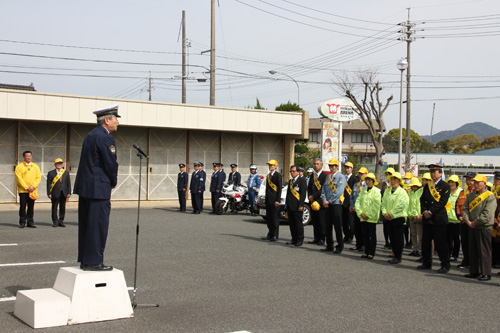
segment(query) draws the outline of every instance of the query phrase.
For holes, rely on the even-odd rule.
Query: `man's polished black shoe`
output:
[[[27,227],[30,228],[38,228],[36,226],[32,224],[28,224]]]
[[[20,224],[19,228],[25,228],[25,225],[24,224]]]
[[[482,275],[478,277],[478,280],[481,281],[487,281],[491,280],[491,275]]]
[[[327,248],[329,247],[322,249],[320,249],[320,251],[325,252],[332,252],[333,250],[333,248]]]
[[[53,227],[57,227],[59,225],[57,223],[53,223]]]
[[[322,246],[326,243],[323,241],[319,241],[318,240],[317,245]]]
[[[441,268],[437,270],[437,273],[445,274],[449,272],[449,268],[443,267],[441,267]]]
[[[292,245],[299,247],[303,245],[303,242],[297,241],[299,242],[297,242]]]
[[[269,238],[268,241],[271,242],[276,242],[277,240],[277,238],[276,238],[272,237],[274,238]]]
[[[65,224],[61,222],[61,223],[58,224],[59,227],[66,227],[66,225]]]
[[[314,241],[309,241],[306,243],[311,244],[318,244],[319,241],[317,240],[312,240]]]
[[[89,265],[83,264],[83,268],[81,268],[85,271],[109,271],[113,270],[113,267],[102,264],[96,265]]]
[[[335,254],[341,254],[342,252],[342,250],[338,249],[334,249],[336,250],[332,252]]]
[[[271,238],[267,236],[265,237],[261,237],[262,241],[263,240],[267,241]]]
[[[295,245],[296,243],[296,241],[290,241],[285,243],[287,244],[285,245]]]
[[[427,265],[424,264],[417,266],[417,269],[422,270],[429,270],[433,267],[431,265]]]
[[[456,266],[458,267],[456,268],[464,269],[468,269],[469,266],[467,265],[461,264]]]

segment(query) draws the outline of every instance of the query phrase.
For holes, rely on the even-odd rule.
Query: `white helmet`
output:
[[[253,169],[257,170],[257,166],[253,164],[252,165],[251,164],[249,168],[250,170]]]

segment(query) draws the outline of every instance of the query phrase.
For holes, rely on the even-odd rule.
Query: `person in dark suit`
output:
[[[232,172],[229,174],[228,179],[228,184],[240,185],[241,181],[241,175],[237,170],[237,164],[230,164]]]
[[[211,194],[211,200],[212,210],[211,214],[215,214],[215,203],[217,202],[218,198],[217,193],[221,191],[217,191],[218,176],[218,172],[217,163],[214,162],[213,165],[213,173],[212,173],[210,185],[209,190]]]
[[[304,205],[307,187],[305,177],[300,176],[296,166],[293,164],[290,168],[290,173],[291,177],[288,184],[287,195],[285,200],[291,235],[292,236],[291,241],[286,243],[296,246],[302,246],[304,238],[304,227],[302,221]]]
[[[181,212],[185,212],[186,210],[186,194],[188,183],[188,175],[186,171],[185,173],[185,169],[186,165],[181,163],[180,165],[179,163],[180,172],[178,173],[177,186],[178,198],[180,207],[179,210]]]
[[[78,260],[82,269],[92,271],[109,271],[114,268],[103,264],[103,257],[108,231],[109,223],[111,190],[117,185],[118,164],[117,159],[115,141],[111,133],[117,130],[119,122],[118,104],[110,107],[95,111],[98,126],[88,133],[83,142],[79,165],[74,186],[74,193],[79,195],[78,216]]]
[[[435,248],[438,254],[441,263],[441,267],[437,273],[447,273],[450,268],[450,258],[448,246],[447,233],[448,218],[446,207],[451,192],[450,187],[442,178],[442,165],[432,164],[429,167],[432,180],[428,182],[423,191],[420,201],[423,218],[422,246],[422,264],[416,268],[421,269],[432,269],[432,240],[434,240]]]
[[[320,206],[319,211],[311,210],[311,215],[313,227],[314,239],[308,242],[310,244],[316,244],[322,246],[325,242],[325,230],[326,216],[328,209],[323,206],[321,194],[321,190],[324,183],[328,176],[327,173],[322,171],[323,167],[323,161],[319,158],[315,158],[313,164],[314,172],[310,177],[308,187],[309,203],[311,204],[316,201]]]
[[[203,192],[205,191],[206,173],[202,168],[204,164],[200,162],[196,162],[195,165],[196,171],[194,172],[191,180],[190,189],[192,197],[193,207],[193,214],[200,214],[203,209]]]
[[[266,163],[269,167],[269,172],[266,179],[266,195],[265,200],[266,214],[266,218],[268,230],[267,236],[261,239],[274,242],[278,239],[279,235],[279,214],[278,210],[281,199],[282,181],[282,177],[280,173],[276,170],[278,166],[278,162],[275,160],[271,160]]]
[[[354,236],[354,219],[351,213],[350,197],[352,193],[354,187],[358,180],[356,176],[352,174],[353,168],[353,164],[350,162],[346,162],[344,166],[346,173],[345,177],[347,182],[345,187],[344,194],[344,200],[342,204],[342,215],[344,238],[344,243],[352,243]]]
[[[71,184],[69,172],[66,172],[63,168],[63,161],[60,157],[55,160],[55,169],[48,172],[47,177],[47,196],[51,199],[52,207],[52,215],[53,227],[67,227],[64,223],[66,203],[66,201],[71,195]],[[59,219],[57,215],[57,209],[59,205]]]

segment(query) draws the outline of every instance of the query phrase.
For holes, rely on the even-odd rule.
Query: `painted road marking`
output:
[[[9,244],[0,244],[0,246],[16,246],[19,244],[13,243]]]
[[[48,261],[46,262],[40,262],[22,263],[16,263],[4,264],[0,264],[0,267],[19,266],[34,265],[55,264],[63,264],[66,262],[64,261]]]
[[[14,296],[12,297],[0,298],[0,302],[11,301],[15,301],[16,299],[16,297]]]

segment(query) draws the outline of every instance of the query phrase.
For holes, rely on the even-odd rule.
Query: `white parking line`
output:
[[[0,244],[0,246],[16,246],[19,244],[13,243],[9,244]]]
[[[17,300],[16,299],[15,295],[14,297],[13,295],[12,297],[0,298],[0,302],[13,301]]]
[[[40,262],[22,263],[16,263],[4,264],[0,264],[0,267],[19,266],[34,265],[55,264],[63,264],[66,262],[64,261],[48,261],[46,262]]]

